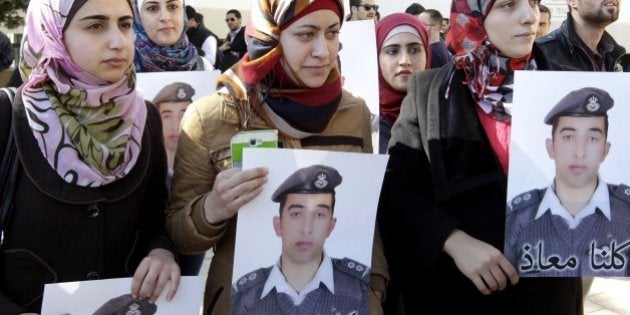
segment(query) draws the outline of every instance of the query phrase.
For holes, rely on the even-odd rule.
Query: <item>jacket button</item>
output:
[[[93,219],[98,217],[100,214],[100,210],[98,206],[98,204],[92,204],[88,206],[86,210],[86,213],[88,217]]]
[[[101,279],[101,274],[95,271],[91,271],[93,272],[89,272],[86,276],[86,279],[89,280],[97,280]]]

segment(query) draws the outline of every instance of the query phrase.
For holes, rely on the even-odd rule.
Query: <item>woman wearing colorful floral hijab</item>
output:
[[[507,180],[508,147],[510,132],[513,76],[515,70],[549,70],[549,66],[534,44],[539,14],[537,0],[485,0],[477,1],[453,0],[451,17],[452,25],[446,42],[454,57],[452,65],[419,73],[411,78],[407,96],[403,102],[400,115],[393,127],[389,161],[380,202],[378,216],[392,277],[401,285],[406,314],[582,314],[581,285],[579,279],[563,278],[519,279],[517,272],[502,253],[504,238]]]
[[[230,166],[230,138],[240,130],[275,129],[279,131],[279,142],[286,148],[302,148],[357,152],[372,152],[370,114],[364,102],[342,89],[340,75],[336,63],[339,46],[338,34],[342,24],[343,4],[341,0],[257,0],[254,4],[246,31],[249,52],[241,60],[219,78],[218,92],[192,103],[184,116],[176,158],[171,198],[168,205],[167,226],[179,250],[185,253],[203,252],[213,247],[215,251],[206,286],[204,311],[208,314],[229,314],[236,217],[239,209],[260,193],[268,172],[264,167],[241,171]],[[376,294],[383,298],[387,276],[387,271],[380,247],[376,243],[372,268],[370,310],[379,313],[380,307]]]
[[[133,17],[130,3],[125,0],[44,0],[30,2],[27,12],[21,62],[21,69],[26,82],[18,91],[13,112],[13,132],[20,160],[11,214],[4,232],[0,269],[0,314],[40,312],[44,283],[135,276],[130,294],[153,301],[164,292],[168,300],[174,296],[179,278],[179,269],[174,259],[171,243],[163,228],[163,214],[166,170],[158,112],[147,105],[135,89],[135,73],[133,67]],[[4,93],[0,99],[1,109],[10,108]],[[0,134],[0,139],[7,139],[9,134]]]
[[[135,59],[136,72],[183,71],[212,69],[211,63],[199,55],[197,49],[189,40],[186,34],[187,26],[187,20],[184,9],[185,5],[183,0],[135,0],[135,17],[134,30],[136,34],[135,44],[136,48]]]

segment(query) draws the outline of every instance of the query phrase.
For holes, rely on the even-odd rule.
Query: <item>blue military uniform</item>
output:
[[[630,276],[630,187],[623,185],[609,185],[598,178],[598,184],[589,201],[577,214],[571,215],[556,194],[554,184],[549,188],[529,191],[515,197],[508,205],[505,249],[506,257],[514,264],[521,275],[538,276]],[[585,87],[571,92],[559,101],[543,119],[546,124],[552,125],[561,117],[607,117],[607,111],[613,107],[614,101],[607,91],[591,87]]]
[[[506,246],[506,256],[514,265],[522,276],[630,276],[630,187],[623,185],[613,185],[601,183],[608,192],[610,205],[610,219],[599,208],[592,214],[584,217],[575,228],[570,228],[566,220],[557,215],[553,215],[551,209],[541,209],[540,206],[546,193],[555,194],[551,188],[531,190],[513,198],[508,205]]]
[[[319,283],[317,289],[308,293],[304,299],[299,305],[295,304],[289,295],[277,292],[276,284],[270,284],[273,288],[269,293],[264,294],[263,289],[266,285],[273,267],[262,268],[247,274],[239,279],[234,285],[232,291],[232,314],[356,314],[367,314],[367,305],[369,289],[369,282],[370,268],[349,258],[339,259],[332,258],[334,286],[334,294],[323,282]]]

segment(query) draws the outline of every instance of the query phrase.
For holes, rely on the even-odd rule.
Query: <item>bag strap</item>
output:
[[[2,232],[2,239],[0,242],[4,239],[4,230],[7,224],[9,216],[12,210],[14,193],[16,185],[19,157],[18,159],[17,148],[15,142],[13,128],[13,106],[16,92],[15,88],[2,88],[0,90],[8,96],[10,106],[9,115],[9,123],[7,143],[0,167],[0,232]]]

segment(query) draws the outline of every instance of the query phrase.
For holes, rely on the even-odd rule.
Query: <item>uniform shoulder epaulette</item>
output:
[[[533,190],[528,191],[516,196],[509,202],[508,207],[509,211],[517,211],[523,209],[540,202],[544,194],[544,190],[533,189]]]
[[[349,258],[337,259],[333,257],[333,268],[342,272],[354,278],[356,278],[369,284],[370,274],[370,268],[360,263]]]
[[[271,271],[272,267],[265,268],[261,268],[246,274],[240,278],[235,282],[234,287],[235,292],[240,292],[250,288],[257,285],[264,284],[269,275]]]
[[[612,190],[613,194],[616,198],[624,201],[628,203],[630,203],[630,187],[622,183],[618,184],[620,185],[609,185],[610,189]]]

